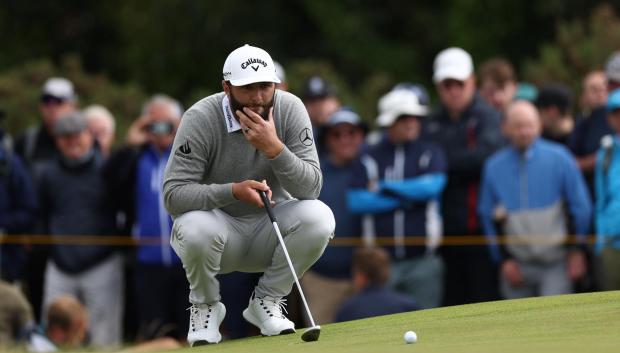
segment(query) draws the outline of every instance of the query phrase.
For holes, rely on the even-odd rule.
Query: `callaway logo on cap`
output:
[[[263,49],[246,44],[243,46],[232,51],[227,58],[224,64],[223,71],[223,79],[230,82],[233,86],[241,86],[258,82],[270,82],[279,83],[281,82],[276,73],[276,69],[273,63],[271,56]]]

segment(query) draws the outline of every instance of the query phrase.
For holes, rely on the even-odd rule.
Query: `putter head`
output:
[[[308,342],[317,341],[319,337],[320,333],[320,326],[316,325],[305,330],[301,337],[303,341]]]

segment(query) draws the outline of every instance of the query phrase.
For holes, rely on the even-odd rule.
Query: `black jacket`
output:
[[[442,211],[445,235],[480,235],[480,229],[477,217],[477,208],[478,186],[483,165],[486,159],[505,143],[500,128],[500,113],[486,104],[477,93],[471,103],[457,120],[450,119],[447,110],[442,106],[429,117],[425,124],[423,131],[423,137],[440,145],[446,153],[448,161],[448,182],[442,196]]]
[[[62,241],[62,236],[68,235],[87,236],[113,235],[114,223],[114,214],[110,205],[110,194],[105,185],[101,170],[103,161],[101,155],[96,150],[90,159],[76,166],[70,166],[60,158],[49,161],[43,166],[38,186],[38,190],[40,198],[40,216],[44,227],[43,231],[48,234],[57,235],[57,240]],[[52,259],[61,270],[68,273],[80,273],[98,264],[112,254],[115,248],[110,245],[69,245],[60,243],[53,245],[51,252]]]

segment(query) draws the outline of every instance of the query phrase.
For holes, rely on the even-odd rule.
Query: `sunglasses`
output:
[[[45,105],[58,105],[62,104],[65,100],[64,99],[49,95],[43,95],[41,98],[41,103],[43,103]]]

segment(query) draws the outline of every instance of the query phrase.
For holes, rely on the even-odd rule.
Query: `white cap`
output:
[[[45,83],[42,90],[42,96],[50,96],[61,99],[66,100],[73,100],[76,98],[73,85],[70,81],[64,78],[54,77],[48,79]]]
[[[277,61],[273,61],[276,70],[276,74],[278,78],[281,82],[285,82],[286,80],[286,74],[284,69]]]
[[[606,64],[605,70],[606,76],[608,80],[620,83],[620,51],[616,51],[610,56]]]
[[[473,62],[471,56],[464,50],[460,48],[452,47],[440,52],[435,59],[434,64],[434,71],[433,82],[438,83],[446,79],[454,79],[460,81],[464,81],[472,75],[473,71]]]
[[[382,127],[389,127],[401,116],[406,115],[422,117],[428,115],[428,107],[421,104],[418,96],[412,90],[406,89],[397,89],[389,92],[380,98],[378,105],[379,112],[380,114],[377,119],[377,124]]]
[[[279,83],[281,82],[276,73],[276,69],[270,55],[263,49],[246,44],[246,45],[236,49],[230,53],[225,62],[223,68],[223,79],[230,82],[233,86],[242,86],[258,82],[270,82]]]

